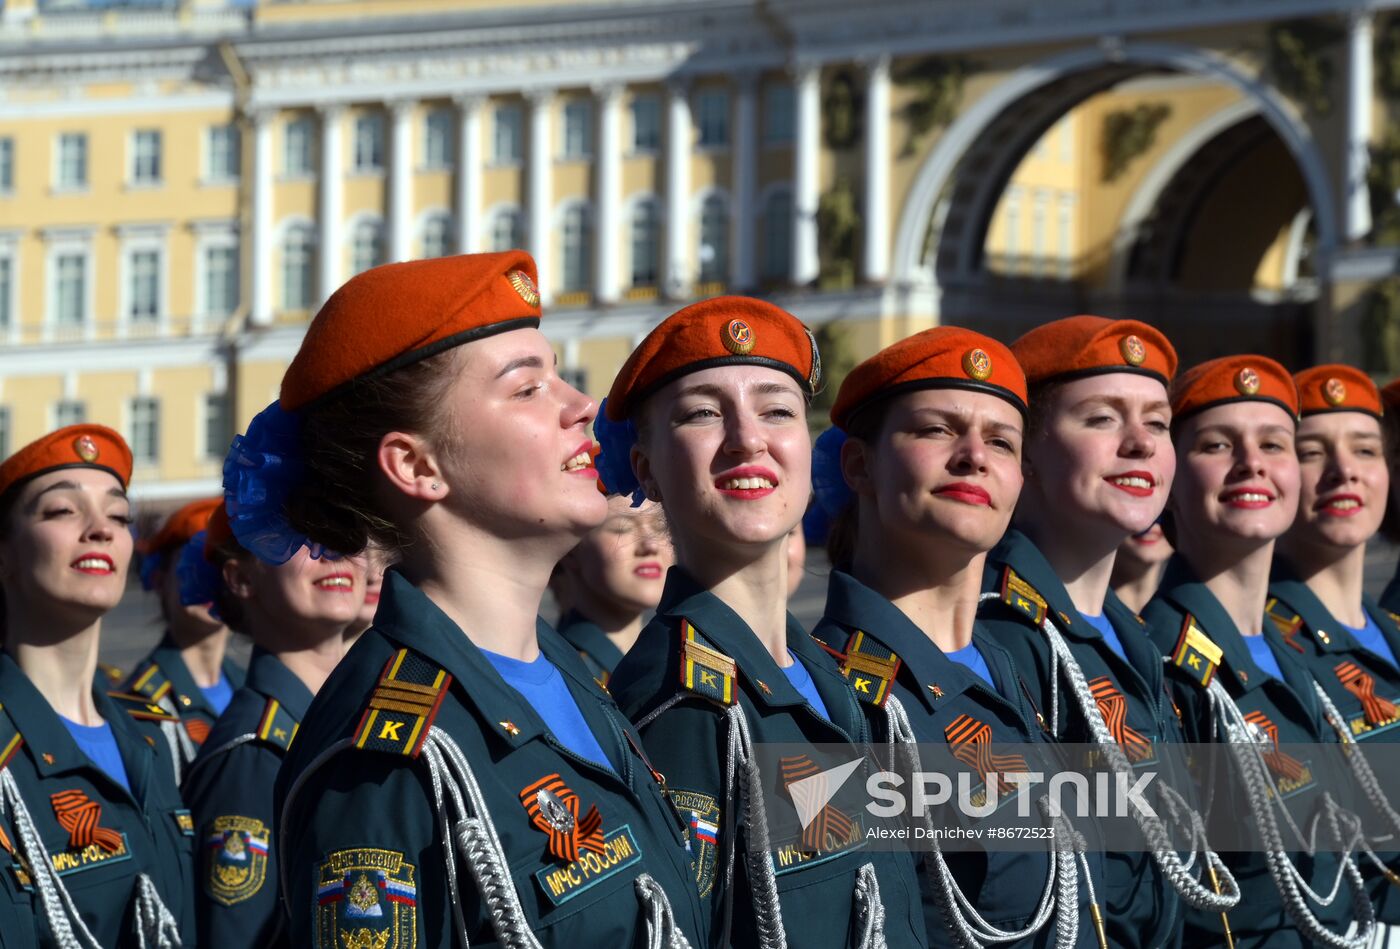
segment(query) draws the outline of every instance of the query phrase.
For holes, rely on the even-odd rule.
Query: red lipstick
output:
[[[991,506],[991,499],[989,493],[980,486],[965,482],[954,482],[935,489],[934,494],[937,496],[976,506]]]

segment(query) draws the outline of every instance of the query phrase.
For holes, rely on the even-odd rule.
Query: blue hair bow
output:
[[[179,586],[180,603],[185,606],[208,605],[210,612],[216,619],[220,618],[214,604],[222,586],[222,572],[205,558],[206,531],[199,531],[180,549],[176,570]]]
[[[817,503],[828,519],[834,519],[853,499],[854,495],[844,478],[841,466],[841,450],[847,439],[846,432],[835,426],[826,430],[814,441],[812,457],[812,486]]]
[[[139,577],[142,588],[146,591],[153,591],[155,587],[156,574],[165,569],[167,565],[167,556],[161,551],[152,551],[141,555],[139,566]]]
[[[613,422],[606,417],[607,400],[603,399],[594,422],[594,435],[600,446],[599,455],[594,462],[605,489],[609,494],[630,496],[633,507],[640,506],[645,499],[645,492],[636,477],[631,467],[630,457],[631,449],[638,439],[636,428],[631,421]]]

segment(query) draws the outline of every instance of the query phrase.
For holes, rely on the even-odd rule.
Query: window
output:
[[[1004,244],[1006,258],[1012,266],[1016,266],[1019,253],[1020,243],[1022,188],[1014,186],[1007,191],[1005,206],[1005,239]]]
[[[159,462],[159,438],[160,408],[159,401],[152,397],[136,397],[130,401],[130,437],[129,442],[134,461],[139,464],[153,464]]]
[[[729,224],[724,199],[718,195],[711,195],[704,200],[701,212],[700,243],[699,249],[700,265],[699,281],[703,284],[726,282],[728,273],[728,234]]]
[[[236,246],[214,246],[203,249],[203,316],[226,317],[237,308],[239,293],[239,265],[238,250]]]
[[[720,89],[706,89],[698,94],[696,106],[698,131],[698,144],[702,147],[723,147],[729,144],[729,97],[727,91]]]
[[[762,275],[765,281],[780,282],[788,280],[791,275],[793,212],[792,196],[787,190],[771,193],[765,204],[763,212],[763,244]]]
[[[563,157],[567,159],[585,159],[592,154],[592,113],[591,102],[584,100],[573,100],[566,103],[563,110],[564,129],[563,142]]]
[[[359,172],[377,172],[383,169],[384,124],[382,114],[364,114],[356,118],[354,140],[354,171]]]
[[[64,399],[56,403],[54,407],[54,427],[59,428],[86,423],[86,405],[81,401]]]
[[[428,218],[424,228],[422,243],[422,257],[426,259],[446,256],[452,253],[453,236],[452,231],[452,220],[446,214],[436,214]]]
[[[659,216],[657,202],[652,198],[636,203],[632,214],[631,231],[631,286],[636,287],[653,287],[658,285],[659,273]]]
[[[523,244],[523,223],[521,213],[516,210],[505,210],[497,213],[493,219],[491,231],[491,251],[498,252],[520,248]]]
[[[132,140],[132,154],[131,183],[144,185],[157,184],[161,181],[161,148],[162,138],[160,130],[139,130],[134,133]]]
[[[227,454],[233,435],[229,399],[226,393],[208,393],[204,399],[204,454],[207,459],[221,461]]]
[[[55,259],[55,289],[54,312],[56,325],[65,328],[80,327],[85,323],[87,294],[86,289],[87,256],[81,253],[61,253]]]
[[[303,225],[296,225],[288,229],[284,238],[282,252],[282,309],[287,310],[305,310],[311,307],[312,281],[312,235],[310,227]]]
[[[522,157],[521,110],[517,105],[499,106],[495,111],[493,123],[493,148],[492,159],[495,164],[512,164],[520,162]]]
[[[11,435],[12,431],[10,410],[8,407],[0,406],[0,457],[8,457],[10,454]]]
[[[384,252],[383,229],[378,221],[363,221],[355,226],[352,236],[352,274],[357,274],[376,266],[384,262]]]
[[[1068,279],[1072,276],[1074,252],[1073,237],[1073,216],[1075,201],[1074,195],[1069,193],[1061,193],[1057,210],[1057,253],[1059,264],[1059,271],[1061,279]]]
[[[144,249],[131,252],[128,257],[128,284],[127,317],[133,323],[152,323],[158,320],[160,313],[160,254],[158,250]]]
[[[563,256],[562,290],[566,293],[588,290],[591,258],[589,211],[585,205],[573,205],[567,209],[564,215],[562,232]]]
[[[792,86],[785,83],[776,83],[764,87],[764,143],[770,145],[783,145],[792,143],[794,139],[794,92]]]
[[[13,190],[14,184],[14,142],[12,137],[0,137],[0,192],[9,192]]]
[[[314,137],[312,121],[309,117],[300,117],[288,123],[285,128],[284,138],[283,171],[287,177],[311,176],[313,160],[312,148]]]
[[[58,151],[57,186],[63,189],[79,189],[87,187],[87,136],[83,133],[64,133],[59,136]]]
[[[446,169],[451,167],[453,161],[452,132],[454,123],[452,111],[446,109],[437,109],[428,114],[425,121],[425,132],[423,166],[429,169]]]
[[[633,152],[642,154],[658,152],[661,143],[660,108],[659,99],[655,96],[639,96],[632,101],[631,110],[633,127],[632,148]]]
[[[231,124],[209,128],[208,134],[206,178],[211,181],[229,181],[237,178],[240,171],[240,139],[238,127]]]
[[[8,333],[12,325],[12,301],[14,294],[14,257],[9,255],[2,255],[0,259],[0,335]]]

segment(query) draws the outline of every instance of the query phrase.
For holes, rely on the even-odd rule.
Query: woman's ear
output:
[[[442,474],[441,466],[432,448],[422,436],[412,433],[390,431],[381,438],[377,454],[378,467],[392,488],[411,498],[430,502],[444,499],[450,490]]]
[[[630,448],[629,459],[634,475],[643,489],[648,500],[655,502],[662,502],[663,500],[659,486],[653,477],[650,459],[639,444],[635,444]]]
[[[869,470],[870,454],[868,445],[862,438],[848,437],[841,447],[840,463],[844,480],[856,495],[869,496],[874,492]]]
[[[254,596],[254,587],[253,572],[256,568],[251,560],[247,563],[237,558],[232,558],[224,562],[222,569],[223,582],[232,594],[240,600],[251,600]]]

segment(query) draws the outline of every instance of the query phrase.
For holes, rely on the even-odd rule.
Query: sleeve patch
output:
[[[331,852],[319,867],[315,897],[316,922],[314,929],[316,949],[414,949],[417,940],[416,867],[406,862],[404,853],[379,849],[359,848]]]
[[[204,886],[208,897],[225,906],[232,906],[250,899],[260,891],[265,881],[268,855],[270,847],[270,832],[267,825],[254,818],[231,815],[216,818],[209,826],[205,838],[204,855],[206,868]]]

